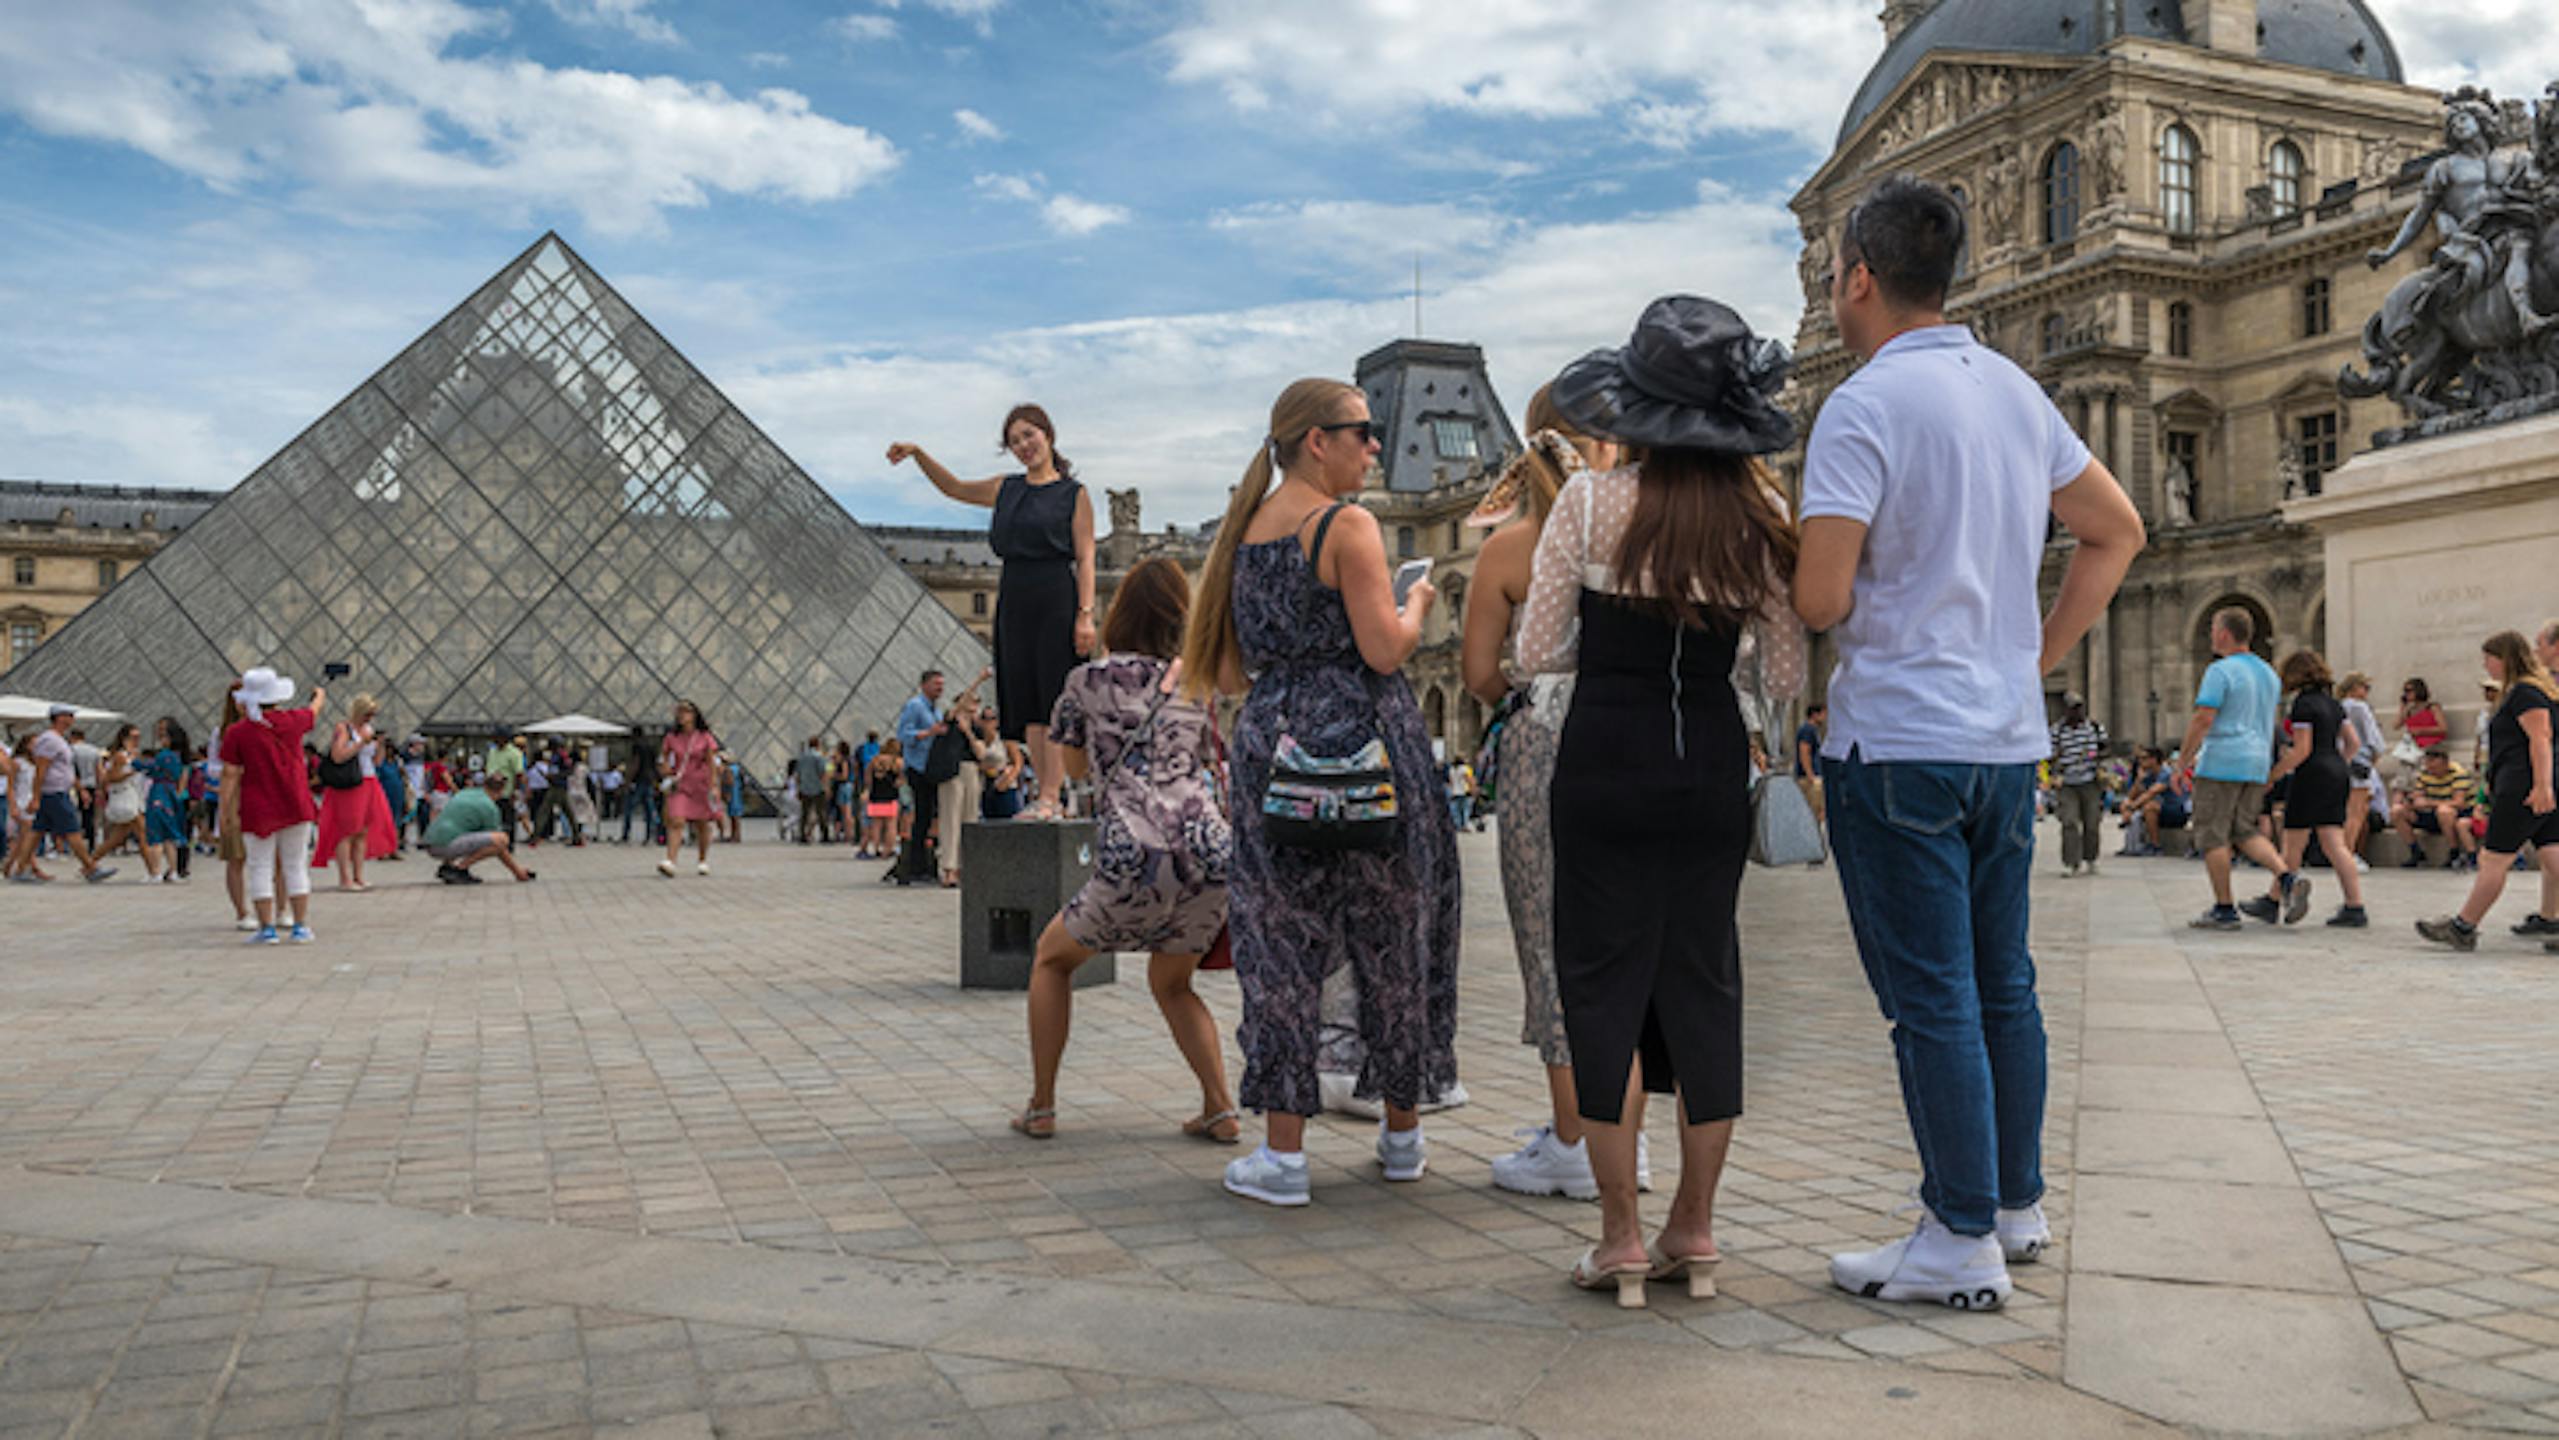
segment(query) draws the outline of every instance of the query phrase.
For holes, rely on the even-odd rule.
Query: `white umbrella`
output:
[[[620,737],[630,734],[629,727],[612,723],[581,714],[571,713],[521,727],[525,733],[570,737]]]
[[[55,702],[23,695],[0,695],[0,723],[47,723]],[[74,706],[74,721],[84,724],[101,722],[121,718],[121,712]]]

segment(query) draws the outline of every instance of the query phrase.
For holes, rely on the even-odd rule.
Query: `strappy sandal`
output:
[[[1651,1273],[1650,1260],[1627,1262],[1600,1268],[1596,1263],[1596,1247],[1592,1247],[1576,1262],[1569,1276],[1576,1288],[1595,1291],[1615,1287],[1617,1306],[1621,1309],[1646,1309],[1645,1284]]]
[[[1714,1272],[1720,1261],[1720,1252],[1715,1250],[1684,1256],[1671,1256],[1657,1242],[1647,1249],[1649,1262],[1648,1279],[1658,1281],[1686,1280],[1691,1298],[1697,1300],[1714,1299],[1717,1294]]]
[[[1181,1128],[1185,1136],[1223,1145],[1236,1145],[1241,1141],[1240,1112],[1230,1108],[1213,1114],[1203,1114],[1185,1122]]]
[[[1058,808],[1050,802],[1043,800],[1033,804],[1020,813],[1016,818],[1020,821],[1028,823],[1048,823],[1056,821],[1059,817]]]
[[[1010,1119],[1010,1127],[1016,1132],[1034,1140],[1049,1140],[1055,1138],[1056,1111],[1052,1108],[1028,1108]]]

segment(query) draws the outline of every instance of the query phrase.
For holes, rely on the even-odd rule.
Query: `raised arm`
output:
[[[1332,573],[1328,581],[1341,595],[1362,659],[1378,674],[1396,673],[1418,648],[1423,621],[1437,593],[1426,579],[1413,586],[1403,607],[1396,607],[1380,527],[1374,515],[1356,505],[1343,508],[1333,519],[1319,565]]]
[[[936,488],[952,500],[983,507],[993,507],[1001,487],[1001,477],[972,481],[962,480],[918,446],[907,442],[897,442],[888,447],[887,458],[893,466],[912,459]]]

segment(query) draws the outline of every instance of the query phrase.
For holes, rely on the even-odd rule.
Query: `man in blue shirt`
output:
[[[2193,781],[2192,820],[2195,844],[2203,850],[2215,905],[2192,922],[2193,928],[2231,930],[2242,926],[2242,911],[2232,903],[2232,853],[2235,848],[2266,869],[2279,873],[2283,904],[2262,898],[2250,901],[2250,913],[2269,922],[2298,923],[2310,908],[2309,880],[2286,868],[2280,850],[2257,829],[2272,761],[2281,684],[2273,668],[2249,650],[2256,626],[2250,612],[2234,607],[2217,611],[2211,622],[2211,644],[2217,659],[2207,670],[2197,691],[2195,712],[2181,750]]]
[[[903,705],[895,726],[903,753],[907,782],[913,797],[912,826],[906,847],[896,866],[883,878],[902,886],[937,881],[931,836],[938,808],[937,787],[924,779],[933,743],[946,729],[938,704],[946,682],[939,670],[927,670],[920,679],[919,692]]]

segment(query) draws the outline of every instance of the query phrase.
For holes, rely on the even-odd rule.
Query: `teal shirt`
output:
[[[451,796],[428,830],[425,843],[431,848],[443,846],[464,835],[501,831],[505,828],[496,802],[482,789],[473,788],[459,791]]]
[[[2207,669],[2194,701],[2198,708],[2213,708],[2217,715],[2195,758],[2194,772],[2198,779],[2247,783],[2267,782],[2271,766],[2281,683],[2273,668],[2253,653],[2242,652],[2219,659]]]

